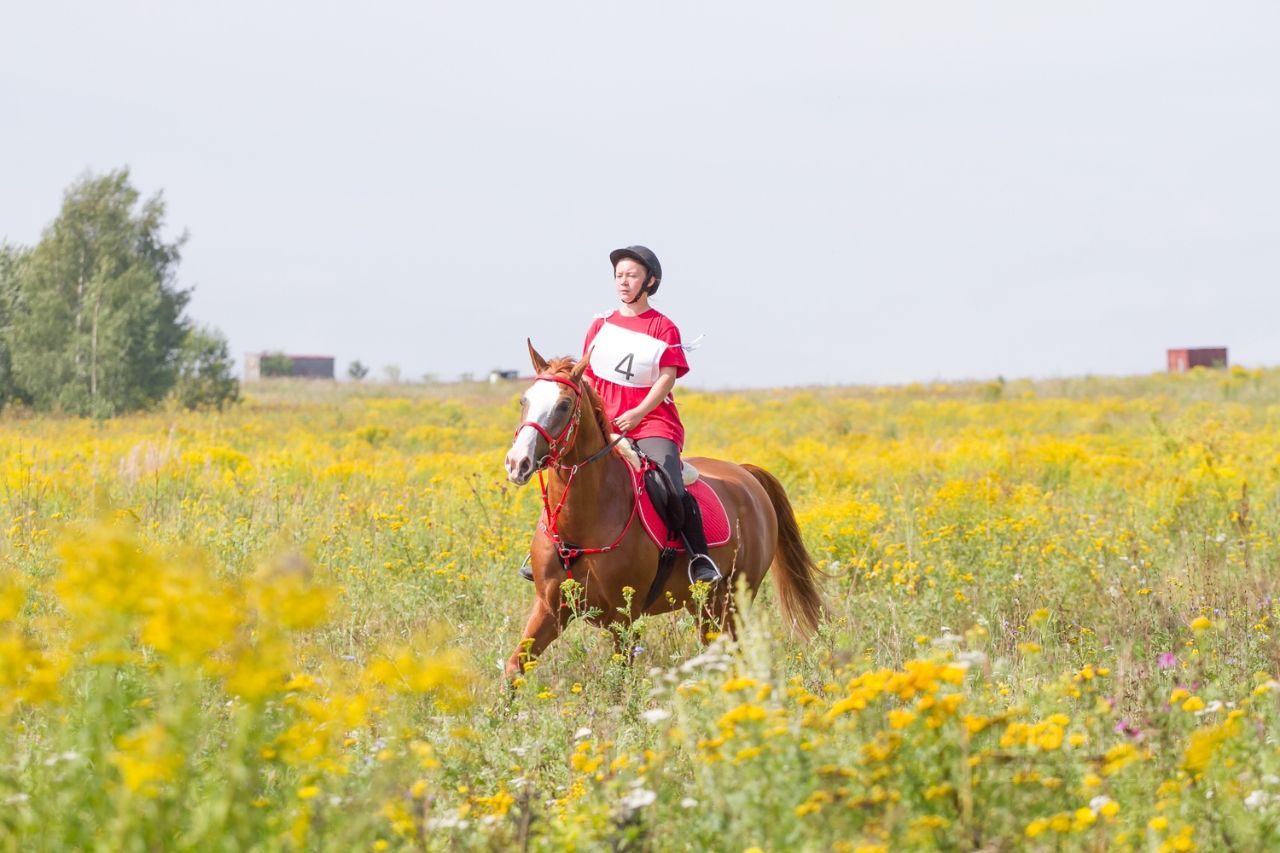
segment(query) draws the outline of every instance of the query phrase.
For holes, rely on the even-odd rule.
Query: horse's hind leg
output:
[[[521,641],[507,662],[505,670],[508,679],[513,679],[523,673],[529,664],[536,659],[563,630],[571,615],[570,609],[566,607],[553,608],[540,594],[535,600],[527,621]],[[559,593],[553,597],[559,602]]]
[[[712,615],[713,622],[721,633],[727,633],[735,643],[738,639],[738,630],[736,618],[735,594],[723,589],[713,602],[708,602],[708,610]]]

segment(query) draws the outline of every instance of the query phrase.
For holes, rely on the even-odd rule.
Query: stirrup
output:
[[[519,569],[519,575],[526,580],[532,582],[534,579],[531,564],[531,555],[526,557]]]
[[[713,585],[723,580],[723,576],[713,559],[708,554],[691,554],[688,566],[688,575],[690,583],[705,582]],[[696,576],[694,568],[695,564],[699,566]]]

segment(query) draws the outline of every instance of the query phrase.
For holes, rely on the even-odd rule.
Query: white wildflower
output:
[[[714,671],[723,671],[728,667],[729,658],[722,653],[713,650],[705,652],[690,659],[679,667],[681,672],[687,673],[699,668],[703,668]]]
[[[621,803],[625,808],[634,811],[645,807],[651,804],[655,801],[657,796],[654,791],[642,788],[639,788],[628,793],[622,798]]]
[[[951,632],[944,628],[944,633],[933,641],[931,645],[936,648],[941,649],[950,649],[958,647],[963,641],[962,637]]]
[[[1216,713],[1221,710],[1224,706],[1222,702],[1218,700],[1212,700],[1202,709],[1194,713],[1198,717]]]
[[[669,710],[662,708],[651,708],[641,713],[641,717],[645,722],[652,723],[657,723],[669,718],[672,714]]]
[[[64,762],[72,762],[80,758],[79,753],[73,752],[64,752],[51,756],[44,761],[44,766],[51,767]]]

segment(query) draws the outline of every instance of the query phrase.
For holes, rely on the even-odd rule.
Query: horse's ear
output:
[[[531,357],[533,367],[536,374],[540,374],[544,373],[548,365],[547,361],[539,354],[533,346],[530,339],[527,338],[528,351]]]
[[[591,357],[594,347],[592,347],[582,359],[575,364],[571,371],[570,377],[575,382],[579,380],[583,374],[585,370],[589,365]]]

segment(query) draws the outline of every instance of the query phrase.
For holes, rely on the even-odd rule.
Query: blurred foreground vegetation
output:
[[[687,615],[643,620],[630,629],[641,651],[628,663],[601,632],[575,624],[510,696],[498,666],[516,642],[532,591],[516,574],[539,510],[536,489],[513,490],[501,476],[522,385],[374,386],[269,382],[246,389],[245,403],[219,413],[153,413],[103,421],[35,416],[0,419],[0,512],[0,849],[674,849],[757,850],[1264,849],[1275,845],[1280,809],[1280,757],[1275,746],[1279,660],[1273,621],[1280,552],[1280,372],[1240,370],[1174,376],[678,395],[693,453],[758,463],[782,477],[810,547],[826,571],[829,620],[815,640],[798,644],[781,627],[768,585],[745,617],[741,647],[703,637]]]

